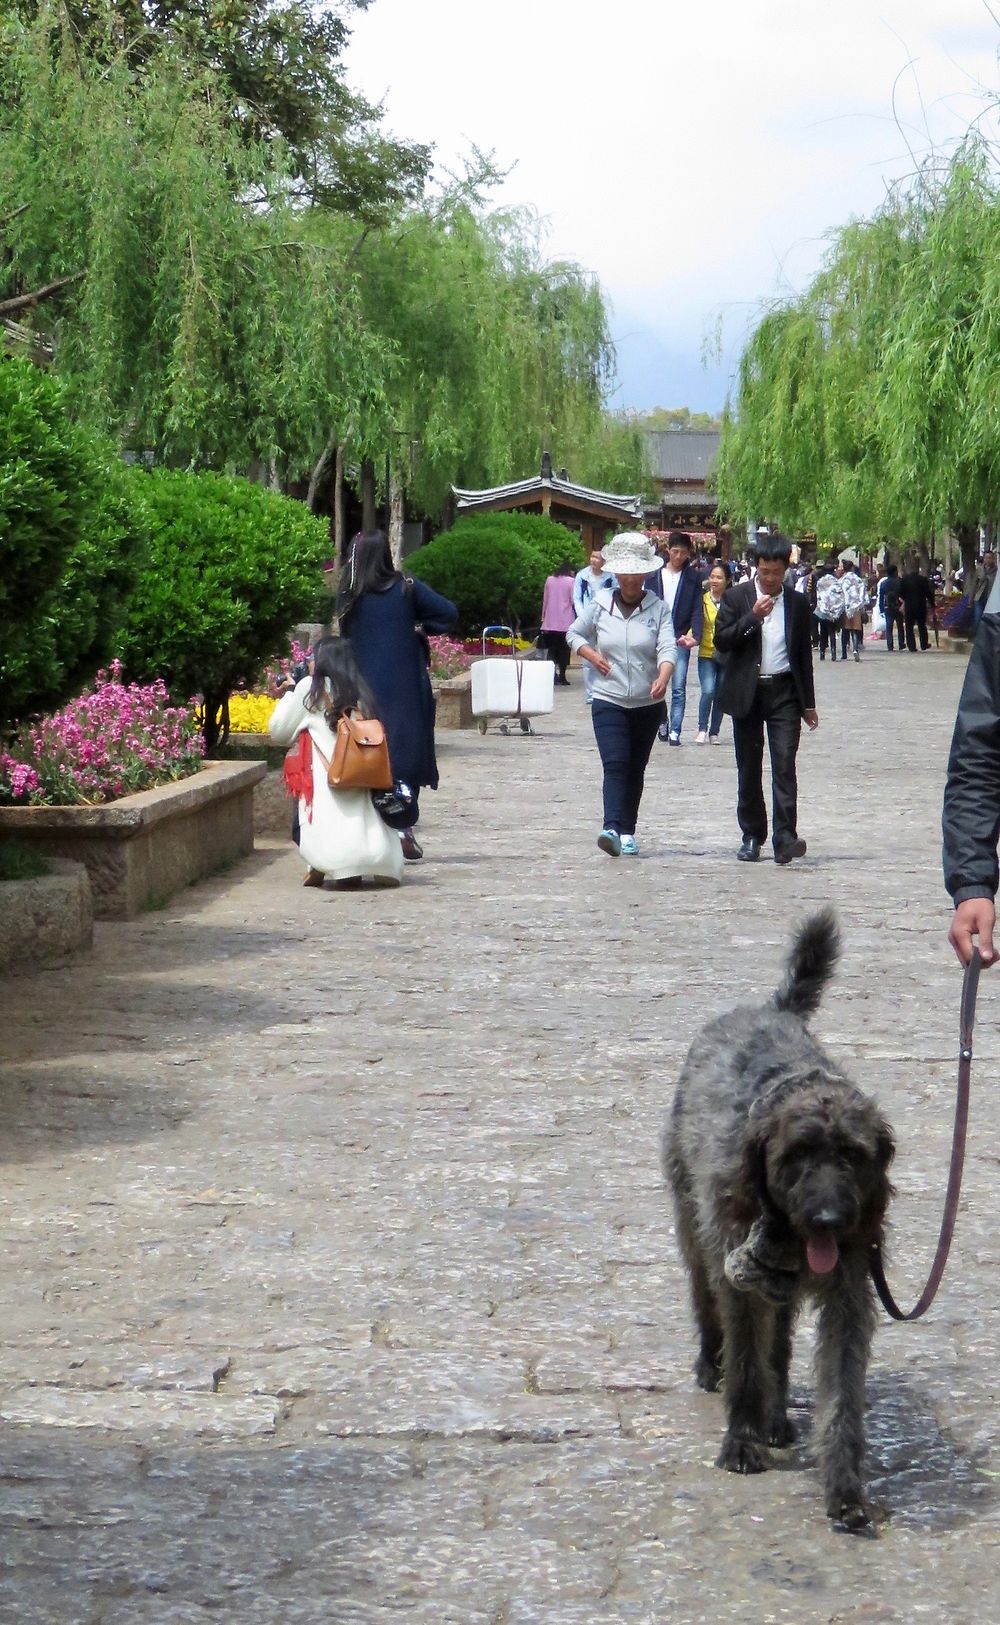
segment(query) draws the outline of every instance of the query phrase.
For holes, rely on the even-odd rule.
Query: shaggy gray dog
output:
[[[804,1020],[816,1010],[839,953],[839,935],[832,911],[810,917],[795,937],[783,983],[766,1007],[743,1006],[708,1024],[696,1038],[686,1059],[663,1140],[663,1166],[675,1198],[680,1245],[688,1268],[700,1348],[694,1372],[701,1388],[723,1388],[728,1425],[717,1465],[734,1472],[757,1473],[768,1468],[768,1445],[789,1446],[796,1434],[787,1414],[789,1366],[795,1313],[806,1293],[818,1304],[818,1440],[829,1516],[854,1532],[872,1526],[862,1487],[866,1365],[877,1312],[868,1266],[871,1247],[880,1237],[891,1190],[887,1173],[895,1147],[888,1123],[809,1033]]]

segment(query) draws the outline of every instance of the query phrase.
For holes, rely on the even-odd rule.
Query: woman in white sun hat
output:
[[[596,844],[612,857],[638,854],[635,832],[647,764],[659,727],[666,717],[665,697],[677,652],[670,611],[655,594],[646,590],[646,579],[661,563],[648,539],[640,531],[618,535],[604,548],[604,568],[618,583],[597,591],[566,633],[570,647],[594,668],[592,720],[604,771],[604,824]]]

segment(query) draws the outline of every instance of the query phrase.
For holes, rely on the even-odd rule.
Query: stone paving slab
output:
[[[891,1277],[901,1298],[918,1288],[937,1233],[951,1128],[960,972],[949,957],[939,859],[940,788],[964,663],[952,655],[891,657],[867,650],[863,664],[817,668],[821,730],[800,751],[802,864],[737,866],[732,746],[655,748],[644,806],[641,859],[615,863],[598,854],[599,769],[578,680],[532,737],[448,733],[441,738],[442,792],[426,798],[426,858],[398,892],[304,892],[298,855],[275,838],[231,872],[132,922],[98,924],[91,958],[10,981],[0,989],[0,1223],[2,1227],[0,1620],[116,1625],[229,1619],[254,1625],[362,1625],[399,1619],[448,1625],[595,1625],[599,1622],[980,1620],[989,1614],[1000,1547],[997,1177],[997,992],[987,979],[980,1000],[970,1152],[959,1232],[941,1298],[919,1327],[880,1327],[870,1378],[870,1478],[886,1518],[878,1541],[851,1541],[828,1528],[809,1454],[812,1324],[799,1327],[793,1398],[804,1441],[752,1481],[716,1471],[721,1403],[694,1389],[686,1290],[657,1161],[657,1138],[679,1065],[702,1020],[774,988],[792,924],[832,899],[845,929],[844,963],[815,1027],[885,1107],[899,1138]]]

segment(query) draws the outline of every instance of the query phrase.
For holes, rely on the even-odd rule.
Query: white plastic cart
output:
[[[551,661],[526,661],[517,657],[513,628],[501,624],[484,627],[482,635],[482,658],[471,665],[472,683],[471,687],[472,709],[480,734],[486,734],[491,718],[498,719],[498,731],[507,736],[519,727],[522,733],[530,735],[534,733],[530,717],[551,712],[554,708],[554,685],[555,667]],[[511,657],[487,657],[486,650],[488,636],[494,633],[508,634],[511,642]]]

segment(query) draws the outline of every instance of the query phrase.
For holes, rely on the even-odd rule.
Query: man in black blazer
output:
[[[791,554],[791,542],[777,534],[757,538],[755,578],[726,591],[715,624],[715,648],[726,660],[718,691],[721,708],[732,716],[738,771],[738,819],[743,837],[738,860],[756,862],[767,833],[767,815],[762,782],[764,732],[766,728],[772,773],[772,838],[775,862],[782,865],[806,854],[806,842],[798,837],[796,759],[803,719],[812,731],[818,726],[813,679],[810,608],[805,596],[782,584]]]

